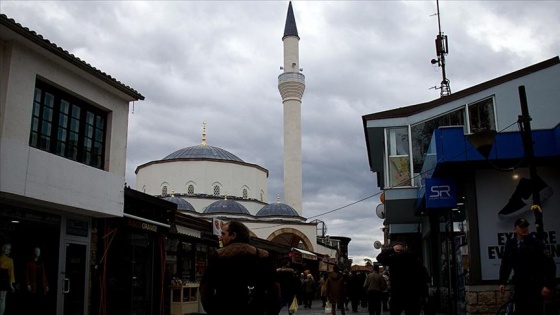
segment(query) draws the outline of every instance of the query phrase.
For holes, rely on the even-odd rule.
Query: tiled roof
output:
[[[289,217],[295,216],[299,216],[299,215],[295,209],[288,205],[283,203],[275,202],[277,203],[272,203],[263,207],[256,214],[256,216],[291,216]]]
[[[0,14],[0,25],[4,26],[9,29],[34,43],[66,61],[87,72],[110,85],[124,93],[138,100],[144,100],[144,96],[130,87],[125,85],[109,75],[99,70],[60,47],[46,39],[41,35],[25,27],[4,15],[5,14]],[[5,37],[3,33],[1,37]]]
[[[212,213],[218,213],[241,214],[250,214],[250,212],[241,204],[233,200],[223,199],[224,200],[219,200],[211,204],[204,209],[203,213],[207,214]]]
[[[205,159],[226,160],[231,161],[244,162],[240,158],[226,150],[217,147],[206,145],[198,145],[181,149],[170,154],[163,158],[162,160],[185,159]]]
[[[528,67],[516,71],[471,87],[426,103],[422,103],[376,113],[369,114],[362,117],[364,122],[370,120],[377,120],[395,118],[406,117],[434,108],[451,102],[493,87],[547,68],[559,64],[560,60],[558,56],[552,58]]]

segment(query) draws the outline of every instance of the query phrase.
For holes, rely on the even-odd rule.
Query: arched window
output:
[[[215,185],[213,191],[213,195],[216,196],[220,196],[220,187],[219,185]]]
[[[189,195],[194,195],[194,185],[190,184],[189,186],[188,184],[187,193]]]
[[[167,195],[167,186],[163,186],[162,189],[161,196],[166,197]]]
[[[242,195],[243,195],[243,199],[248,199],[248,192],[246,188],[243,188]]]

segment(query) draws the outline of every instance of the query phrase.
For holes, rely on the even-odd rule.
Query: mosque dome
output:
[[[288,205],[277,201],[276,203],[272,203],[265,206],[259,210],[256,214],[256,216],[286,216],[291,217],[295,216],[298,217],[299,215],[295,209]]]
[[[224,200],[219,200],[209,205],[204,209],[203,213],[207,214],[214,213],[242,214],[250,214],[250,212],[241,204],[233,200],[223,199]]]
[[[196,212],[196,211],[192,205],[187,201],[181,198],[180,198],[173,196],[170,196],[162,198],[163,199],[170,202],[177,204],[177,210],[184,211],[191,211]]]
[[[216,147],[203,144],[198,145],[189,147],[178,150],[166,156],[161,160],[184,159],[207,159],[226,160],[230,161],[245,162],[235,155],[226,150]]]

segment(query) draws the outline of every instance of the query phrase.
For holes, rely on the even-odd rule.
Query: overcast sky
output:
[[[140,164],[159,159],[179,149],[200,144],[203,120],[207,122],[207,144],[227,150],[249,163],[257,164],[269,170],[268,199],[272,203],[278,194],[283,201],[283,126],[282,103],[277,87],[277,80],[283,60],[282,38],[289,1],[13,1],[1,0],[0,11],[83,60],[143,94],[147,99],[136,103],[130,108],[126,181],[135,188],[135,168]],[[434,41],[438,31],[435,1],[294,1],[293,6],[300,39],[300,64],[306,77],[306,87],[302,107],[303,185],[303,215],[324,221],[330,235],[352,237],[349,252],[355,263],[363,264],[363,258],[374,258],[379,252],[372,247],[374,240],[382,240],[382,221],[374,213],[379,200],[375,174],[369,170],[362,120],[362,115],[433,100],[439,97],[439,91],[431,88],[441,83],[441,71],[429,61],[436,57]],[[560,54],[560,1],[440,1],[441,30],[450,37],[446,68],[452,93],[544,60]]]

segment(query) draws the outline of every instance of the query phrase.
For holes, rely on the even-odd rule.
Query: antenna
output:
[[[436,0],[437,8],[437,12],[439,33],[436,37],[435,43],[436,47],[437,59],[432,59],[430,63],[435,64],[442,68],[442,79],[440,87],[440,97],[447,96],[451,94],[450,85],[450,81],[446,78],[445,63],[445,57],[448,53],[448,42],[447,35],[444,35],[441,30],[441,25],[439,7],[439,0]],[[439,89],[436,86],[435,89]]]

